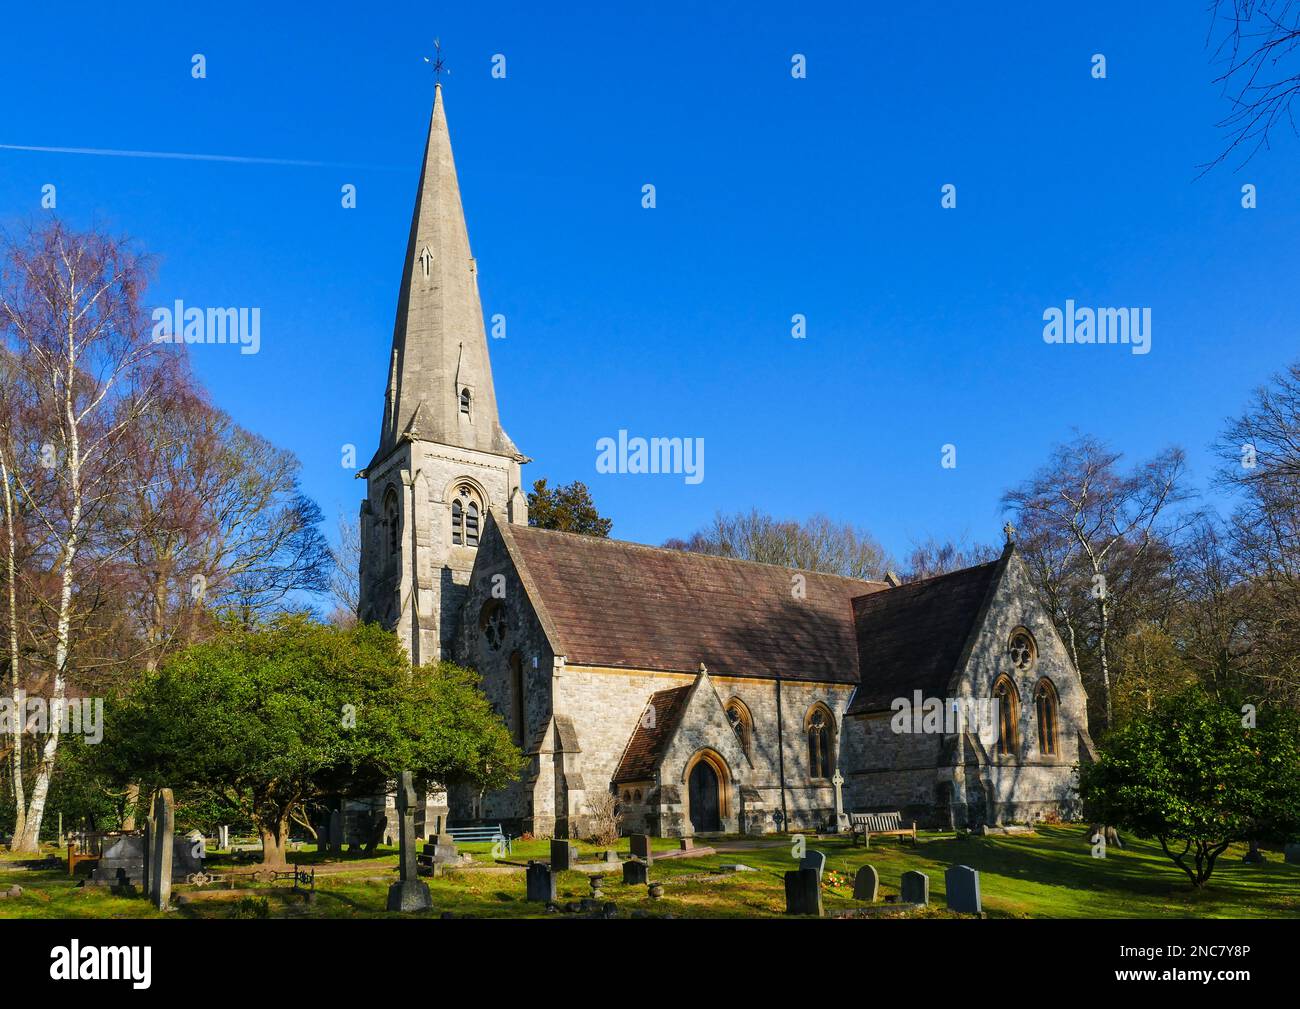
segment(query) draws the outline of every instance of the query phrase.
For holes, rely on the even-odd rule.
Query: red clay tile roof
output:
[[[913,690],[921,690],[924,697],[943,697],[964,648],[1001,566],[1000,560],[853,599],[862,681],[847,712],[851,714],[887,710],[896,697],[911,697]]]
[[[653,726],[647,727],[645,718],[639,720],[612,780],[615,783],[646,780],[654,778],[662,749],[672,736],[686,709],[692,684],[656,692],[649,698],[648,706],[654,710]]]
[[[696,672],[702,661],[712,673],[847,683],[858,682],[858,649],[852,619],[852,598],[885,590],[886,584],[594,537],[512,525],[502,529],[540,604],[557,652],[576,664]],[[793,577],[798,574],[805,578],[805,598],[795,598]]]

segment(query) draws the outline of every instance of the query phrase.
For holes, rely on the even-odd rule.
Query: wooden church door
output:
[[[700,832],[721,830],[719,803],[719,780],[716,772],[706,760],[700,760],[692,770],[689,780],[689,798],[690,818],[695,831]]]

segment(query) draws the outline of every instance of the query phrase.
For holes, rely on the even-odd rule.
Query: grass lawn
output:
[[[897,894],[901,872],[915,868],[930,874],[931,915],[945,915],[943,870],[960,862],[980,871],[984,909],[990,917],[1140,918],[1145,917],[1300,917],[1300,865],[1285,865],[1278,851],[1266,851],[1270,860],[1261,866],[1241,862],[1244,846],[1232,848],[1220,859],[1208,886],[1198,893],[1155,843],[1125,837],[1126,849],[1092,859],[1081,824],[1041,828],[1036,835],[955,838],[950,834],[923,834],[918,846],[878,840],[869,852],[839,838],[807,842],[827,855],[827,868],[845,876],[845,887],[824,890],[827,913],[859,906],[850,896],[855,870],[868,861],[879,871],[882,896]],[[665,898],[650,901],[645,887],[623,887],[617,863],[604,878],[604,900],[614,900],[623,916],[638,908],[652,915],[672,914],[683,917],[781,917],[784,905],[782,873],[794,865],[789,843],[653,863],[651,879],[665,884]],[[336,860],[317,874],[317,901],[309,906],[288,897],[288,886],[257,889],[256,896],[267,896],[272,917],[383,917],[388,886],[395,878],[396,852],[385,848],[374,858]],[[21,897],[0,899],[0,917],[81,918],[158,917],[141,898],[114,897],[106,888],[79,886],[62,871],[15,869],[9,856],[0,856],[0,891],[16,882],[25,889]],[[428,881],[436,910],[483,917],[546,917],[540,905],[525,902],[523,871],[498,868],[454,870]],[[587,874],[571,870],[558,875],[557,898],[561,904],[591,895]],[[203,900],[179,908],[168,917],[231,917],[235,910],[229,902]],[[513,862],[548,856],[548,841],[515,842]],[[483,867],[494,866],[489,844],[461,846]],[[720,866],[740,862],[756,872],[722,873]],[[600,847],[578,843],[581,855],[595,855]],[[656,849],[676,849],[676,841],[656,841]],[[303,853],[301,862],[318,862],[314,853]],[[192,888],[177,886],[177,897]],[[220,855],[210,862],[220,870]]]

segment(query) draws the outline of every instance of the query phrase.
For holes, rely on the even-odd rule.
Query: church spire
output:
[[[471,253],[440,87],[438,83],[408,241],[397,308],[379,456],[387,455],[403,436],[512,457],[523,462],[523,458],[500,426],[477,282],[476,265]]]

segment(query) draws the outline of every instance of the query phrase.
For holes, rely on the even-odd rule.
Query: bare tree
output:
[[[1222,153],[1203,169],[1207,170],[1239,150],[1244,154],[1243,165],[1263,148],[1269,148],[1279,127],[1297,132],[1292,106],[1300,89],[1300,4],[1293,0],[1212,0],[1210,39],[1214,61],[1221,69],[1215,81],[1230,104],[1230,111],[1217,125],[1228,133],[1228,141]]]
[[[941,541],[931,536],[924,541],[915,543],[906,563],[903,581],[917,581],[974,566],[994,560],[999,556],[999,551],[991,545],[979,543],[969,543],[965,536],[958,539]]]
[[[1058,613],[1078,612],[1074,603],[1085,598],[1094,618],[1095,651],[1106,728],[1113,724],[1111,657],[1111,634],[1116,617],[1139,596],[1135,586],[1151,587],[1154,569],[1161,573],[1173,563],[1168,544],[1182,527],[1169,521],[1171,507],[1184,500],[1185,459],[1181,449],[1171,448],[1126,474],[1118,469],[1122,456],[1088,435],[1054,448],[1049,463],[1024,484],[1004,495],[1003,507],[1015,516],[1016,525],[1028,532],[1025,548],[1049,605]],[[1067,625],[1067,637],[1078,656],[1076,617]]]
[[[1228,533],[1249,605],[1245,610],[1246,646],[1251,653],[1250,675],[1266,694],[1300,703],[1300,365],[1299,361],[1257,390],[1243,415],[1229,422],[1217,446],[1223,461],[1219,476],[1220,484],[1236,492],[1237,507],[1232,516]]]
[[[338,541],[330,549],[333,564],[329,581],[333,607],[330,617],[331,623],[345,627],[355,625],[360,603],[360,578],[361,548],[360,527],[358,519],[340,514],[337,527]]]
[[[692,535],[688,540],[672,539],[664,544],[668,547],[862,579],[880,578],[888,565],[888,556],[881,546],[867,531],[817,514],[803,522],[777,519],[770,515],[753,510],[733,515],[718,514],[710,526]]]

